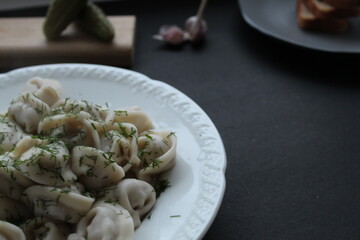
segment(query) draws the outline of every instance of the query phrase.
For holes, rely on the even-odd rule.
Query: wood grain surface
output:
[[[104,43],[83,33],[72,24],[66,29],[58,40],[54,41],[50,41],[46,39],[42,31],[42,26],[45,18],[39,17],[15,18],[0,18],[0,67],[15,67],[40,64],[68,62],[73,62],[92,63],[126,67],[131,67],[133,60],[134,36],[136,19],[135,16],[110,16],[109,20],[113,23],[115,31],[115,39],[110,43]]]

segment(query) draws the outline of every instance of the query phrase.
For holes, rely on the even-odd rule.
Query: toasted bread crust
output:
[[[349,22],[350,21],[346,18],[324,18],[318,17],[306,6],[305,1],[308,1],[306,0],[297,0],[297,16],[298,24],[301,28],[305,30],[318,31],[332,33],[339,33],[344,31],[348,28]]]
[[[311,10],[316,17],[323,18],[332,18],[351,17],[355,17],[360,15],[360,7],[358,6],[343,8],[337,8],[330,5],[325,2],[326,1],[320,0],[304,0],[303,2],[306,6],[307,8]]]

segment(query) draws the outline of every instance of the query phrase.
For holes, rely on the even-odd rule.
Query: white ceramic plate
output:
[[[83,64],[55,64],[23,68],[0,75],[0,106],[1,112],[6,111],[9,103],[21,90],[25,81],[35,76],[56,79],[62,83],[64,90],[64,95],[72,98],[88,100],[98,104],[108,103],[112,108],[138,105],[151,117],[157,127],[168,129],[175,132],[178,138],[178,144],[176,160],[178,164],[167,174],[171,185],[159,198],[151,214],[151,218],[146,218],[136,233],[135,240],[179,240],[202,239],[215,217],[222,200],[225,188],[225,179],[224,174],[226,166],[226,157],[222,141],[216,128],[204,111],[188,97],[174,88],[160,81],[152,80],[141,74],[131,71],[118,68],[104,66]]]
[[[296,0],[238,0],[245,20],[248,24],[261,32],[270,36],[289,43],[303,47],[323,51],[337,53],[360,53],[360,33],[359,29],[360,23],[360,18],[352,18],[351,20],[349,29],[343,33],[339,34],[334,34],[317,32],[303,31],[298,27],[296,13]]]

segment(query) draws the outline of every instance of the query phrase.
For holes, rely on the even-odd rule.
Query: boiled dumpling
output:
[[[0,239],[3,240],[27,240],[25,237],[24,232],[19,227],[8,222],[2,221],[0,221]]]
[[[138,147],[137,142],[138,132],[136,126],[130,123],[119,123],[104,122],[100,123],[93,123],[99,133],[101,149],[106,152],[112,152],[114,160],[127,172],[131,168],[140,166],[140,160],[138,156]]]
[[[39,77],[35,77],[29,80],[28,80],[23,91],[24,92],[30,93],[34,95],[41,100],[50,106],[54,104],[59,101],[62,95],[62,88],[59,82],[56,81],[51,79],[47,79]]]
[[[28,218],[32,215],[31,210],[22,203],[22,202],[7,198],[7,197],[0,195],[0,220],[2,220],[10,222],[18,222]]]
[[[32,94],[28,93],[23,93],[12,101],[8,110],[8,114],[10,118],[14,119],[17,124],[22,127],[25,132],[30,133],[36,133],[37,129],[39,123],[42,118],[50,113],[50,107],[44,102]]]
[[[132,240],[134,233],[134,226],[133,221],[128,211],[118,204],[114,202],[103,201],[99,201],[95,203],[93,208],[80,220],[78,224],[76,233],[69,239],[81,239],[76,237],[82,237],[88,240]]]
[[[37,185],[27,188],[24,192],[23,201],[34,208],[34,215],[48,217],[70,223],[77,223],[81,217],[85,215],[91,208],[93,204],[94,199],[88,196],[83,196],[83,186],[77,183],[75,186],[75,184],[70,186],[59,188],[48,186]]]
[[[111,191],[105,191],[105,195],[104,199],[111,199],[117,202],[129,212],[134,220],[134,225],[136,229],[141,224],[141,220],[153,207],[155,203],[156,199],[156,193],[154,189],[151,185],[146,182],[140,180],[134,179],[129,178],[122,181],[114,187],[111,188]]]
[[[121,166],[122,166],[125,172],[126,172],[133,166],[139,166],[140,162],[140,160],[137,155],[138,153],[137,139],[134,137],[128,138],[121,134],[117,131],[110,131],[109,133],[108,131],[106,138],[101,142],[104,142],[109,141],[108,146],[111,148],[107,151],[114,153],[113,156],[114,160]]]
[[[0,155],[0,183],[1,181],[0,188],[0,193],[11,199],[19,200],[24,189],[30,186],[36,184],[31,180],[22,174],[17,168],[16,163],[13,159],[10,152],[9,154]]]
[[[70,158],[68,149],[62,141],[41,140],[35,138],[25,137],[19,142],[14,150],[11,154],[15,160],[14,164],[19,171],[34,182],[46,185],[59,186],[63,186],[68,185],[75,181],[76,177],[70,168],[68,162]]]
[[[68,240],[87,240],[85,238],[76,233],[73,233],[69,235],[67,239]]]
[[[73,172],[78,176],[78,180],[84,184],[87,188],[92,189],[96,189],[104,187],[113,184],[117,183],[123,178],[125,174],[121,166],[118,165],[112,157],[112,154],[104,152],[95,148],[88,147],[82,146],[78,146],[73,148],[72,152],[72,156],[71,165]]]
[[[139,132],[141,132],[152,129],[153,128],[153,124],[151,120],[148,116],[148,115],[141,111],[139,107],[130,107],[126,108],[123,108],[112,112],[106,117],[106,121],[109,121],[117,123],[125,122],[134,124],[135,125]]]
[[[0,115],[0,240],[116,240],[132,240],[136,229],[154,206],[157,197],[154,187],[160,175],[175,165],[176,136],[170,131],[153,130],[153,124],[148,115],[141,111],[139,107],[127,107],[112,111],[107,107],[94,104],[84,100],[62,99],[62,87],[58,81],[36,77],[29,80],[21,94],[12,101],[6,113]],[[10,223],[19,223],[18,227]]]
[[[141,170],[137,173],[139,179],[144,180],[150,182],[152,176],[157,175],[163,172],[168,170],[173,167],[175,163],[176,147],[177,140],[173,132],[167,131],[154,131],[156,130],[143,133],[138,139],[139,151],[139,156],[141,160],[142,164]]]
[[[24,230],[24,232],[26,236],[26,240],[66,240],[68,235],[70,231],[69,227],[64,224],[64,223],[57,221],[44,217],[36,217],[38,218],[31,219],[27,221],[21,226]]]
[[[38,133],[41,135],[48,135],[52,137],[60,139],[67,144],[68,147],[71,148],[78,145],[82,145],[100,148],[100,142],[98,133],[93,127],[90,121],[90,114],[86,112],[80,112],[76,114],[62,114],[51,116],[46,117],[40,121],[38,128]]]
[[[54,107],[53,112],[64,113],[73,114],[77,114],[81,112],[86,112],[90,114],[90,118],[97,121],[101,120],[105,120],[108,114],[109,110],[109,109],[103,106],[97,105],[92,103],[85,100],[73,100],[71,99],[67,98],[57,103]]]
[[[8,115],[0,115],[0,154],[4,153],[13,149],[17,143],[22,138],[26,135],[25,134],[21,128],[14,122],[10,120],[7,116]]]

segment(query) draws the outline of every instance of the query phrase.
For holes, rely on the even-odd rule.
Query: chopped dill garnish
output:
[[[162,141],[166,146],[170,146],[169,145],[168,141],[164,138],[163,137]]]
[[[110,204],[114,206],[118,203],[116,200],[110,199],[108,199],[104,201],[105,203]]]
[[[67,223],[72,219],[72,217],[68,215],[65,215],[64,222]]]
[[[114,111],[115,115],[120,116],[124,116],[122,115],[128,116],[128,112],[126,111],[120,110],[116,110]]]
[[[154,159],[150,165],[150,167],[155,168],[156,167],[160,167],[160,164],[164,161],[162,161],[158,159]]]
[[[167,135],[167,139],[168,138],[173,135],[174,136],[176,136],[175,132],[169,132],[171,133]]]
[[[146,137],[151,140],[154,140],[154,138],[148,134],[145,134]]]
[[[161,193],[163,193],[167,188],[171,187],[170,183],[168,179],[160,179],[157,183],[154,189],[155,189],[156,193],[156,198],[160,197]]]

